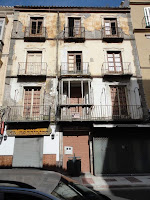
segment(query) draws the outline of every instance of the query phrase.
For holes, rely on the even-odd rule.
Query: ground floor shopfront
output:
[[[95,175],[104,174],[122,174],[145,173],[149,173],[150,171],[150,143],[149,128],[106,128],[96,128],[95,130],[94,128],[93,139],[93,152],[94,160],[93,164],[94,168],[94,173]]]
[[[101,174],[122,174],[145,173],[150,173],[150,143],[149,128],[129,127],[116,127],[110,126],[109,128],[104,126],[103,127],[87,125],[83,124],[71,126],[71,125],[56,126],[56,125],[51,126],[51,134],[46,135],[10,136],[7,137],[6,141],[3,140],[0,146],[0,167],[28,167],[41,168],[60,167],[66,171],[67,169],[67,161],[75,156],[81,160],[81,173],[91,173],[97,176]]]

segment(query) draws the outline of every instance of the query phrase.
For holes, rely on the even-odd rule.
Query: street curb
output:
[[[83,185],[89,188],[96,189],[106,189],[113,188],[111,189],[116,188],[128,188],[137,187],[135,188],[142,187],[150,187],[150,185],[142,184],[144,185],[102,185],[98,186],[94,185]]]

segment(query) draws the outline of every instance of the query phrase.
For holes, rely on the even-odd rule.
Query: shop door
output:
[[[31,167],[42,168],[43,164],[43,137],[36,137],[34,138],[15,138],[15,142],[13,158],[13,162],[12,166],[15,167]]]

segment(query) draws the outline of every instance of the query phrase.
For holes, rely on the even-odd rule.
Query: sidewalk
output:
[[[120,187],[124,188],[129,187],[147,187],[149,186],[150,188],[150,175],[136,176],[116,176],[95,176],[90,174],[86,174],[78,177],[72,177],[72,179],[76,180],[76,181],[85,186],[92,188],[96,190],[99,190],[111,188],[116,188]]]

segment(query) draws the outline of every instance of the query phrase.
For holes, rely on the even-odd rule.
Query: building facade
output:
[[[141,70],[143,81],[143,85],[147,103],[148,109],[150,109],[150,83],[149,85],[150,77],[150,54],[149,55],[150,47],[150,23],[150,2],[147,0],[130,0],[129,4],[131,9],[131,16],[132,20],[133,28],[134,33],[137,47],[138,51],[139,58]]]
[[[148,115],[142,82],[139,62],[135,40],[133,33],[130,12],[130,8],[89,8],[67,7],[32,7],[16,6],[14,9],[13,29],[11,35],[11,39],[9,51],[9,61],[7,68],[5,90],[3,104],[7,109],[5,116],[5,131],[8,136],[6,141],[2,141],[0,155],[4,157],[1,150],[7,148],[11,157],[10,164],[14,167],[60,167],[64,170],[67,170],[67,161],[74,156],[81,158],[81,173],[89,172],[95,175],[109,173],[128,173],[148,171],[149,169],[144,166],[141,150],[141,144],[145,143],[143,151],[149,147],[150,140],[141,136],[141,130],[138,126],[145,126]],[[126,133],[122,132],[126,127]],[[145,156],[148,158],[148,152]],[[149,158],[147,163],[150,164]]]

